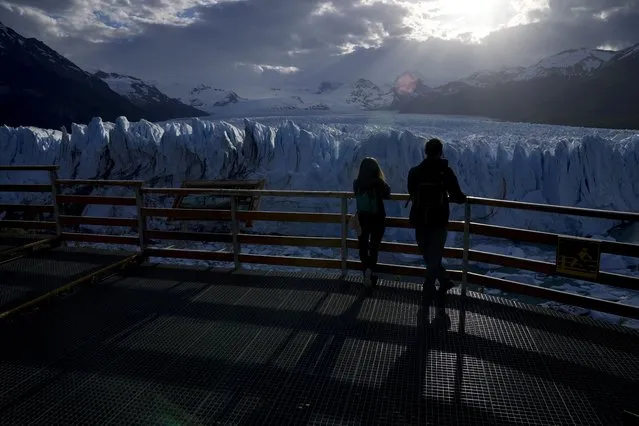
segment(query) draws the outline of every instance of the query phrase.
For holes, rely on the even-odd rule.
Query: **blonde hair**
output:
[[[359,172],[357,179],[360,180],[365,180],[377,178],[381,179],[382,181],[386,181],[385,176],[378,162],[375,158],[371,157],[367,157],[362,160],[360,165]]]

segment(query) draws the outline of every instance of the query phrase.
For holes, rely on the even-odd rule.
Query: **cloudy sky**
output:
[[[26,36],[39,38],[84,68],[128,73],[145,79],[212,83],[221,86],[237,86],[241,84],[299,82],[314,84],[320,79],[350,80],[363,77],[382,83],[391,81],[403,70],[417,70],[432,84],[467,75],[477,70],[530,64],[545,56],[576,47],[603,47],[617,49],[639,42],[639,0],[312,0],[0,0],[0,21]]]

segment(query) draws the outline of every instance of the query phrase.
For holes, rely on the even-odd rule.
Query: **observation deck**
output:
[[[629,221],[639,220],[639,214],[469,198],[463,222],[450,222],[450,231],[463,234],[464,248],[447,248],[446,257],[461,259],[461,270],[452,272],[459,284],[440,304],[421,305],[421,285],[413,281],[424,274],[423,268],[383,263],[378,288],[364,288],[358,264],[347,256],[357,243],[348,237],[348,193],[190,188],[148,188],[140,181],[60,180],[53,166],[28,166],[28,170],[49,172],[50,185],[0,185],[0,191],[51,192],[51,204],[39,206],[0,205],[0,212],[22,208],[49,214],[46,220],[0,220],[0,229],[37,230],[0,236],[0,424],[254,424],[613,425],[636,424],[639,407],[639,333],[628,328],[483,293],[480,288],[493,288],[639,320],[639,307],[474,273],[473,261],[554,276],[572,277],[626,289],[639,289],[639,278],[594,270],[588,265],[570,269],[562,259],[558,264],[470,250],[472,234],[557,247],[559,260],[575,251],[575,243],[601,253],[639,257],[639,245],[578,239],[548,233],[474,223],[469,219],[473,204]],[[333,213],[250,211],[238,209],[236,198],[250,196],[336,198],[341,211]],[[240,222],[273,221],[332,224],[341,230],[341,237],[276,236],[244,233]],[[230,208],[223,210],[178,209],[150,206],[152,195],[208,194],[230,198]],[[340,257],[327,259],[249,254],[242,250],[243,245],[323,247],[336,250]],[[152,216],[187,221],[228,221],[229,233],[187,232],[152,229]],[[73,203],[128,206],[137,213],[130,218],[65,215],[65,206]],[[119,186],[131,189],[132,196],[68,195],[68,189],[77,186]],[[229,245],[226,251],[178,249],[165,241],[217,242]],[[68,229],[87,224],[128,230],[122,236],[72,231]],[[159,257],[212,261],[216,266],[165,265],[153,261]],[[113,251],[73,247],[75,242],[126,245],[129,250]],[[385,241],[382,251],[417,254],[416,246]],[[290,273],[276,268],[249,269],[256,264],[310,269]],[[390,218],[386,226],[408,228],[406,218]],[[0,166],[0,170],[22,170],[26,167]]]

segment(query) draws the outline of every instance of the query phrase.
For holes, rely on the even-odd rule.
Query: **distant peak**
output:
[[[107,78],[122,79],[128,79],[137,81],[142,82],[142,80],[136,77],[131,76],[129,75],[121,74],[113,72],[105,72],[101,70],[99,70],[93,74],[96,77],[103,79]]]

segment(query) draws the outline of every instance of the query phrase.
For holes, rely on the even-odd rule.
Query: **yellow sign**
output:
[[[572,276],[577,278],[594,279],[598,278],[600,263],[600,243],[586,238],[566,237],[559,237],[556,256],[556,272],[562,274]]]

